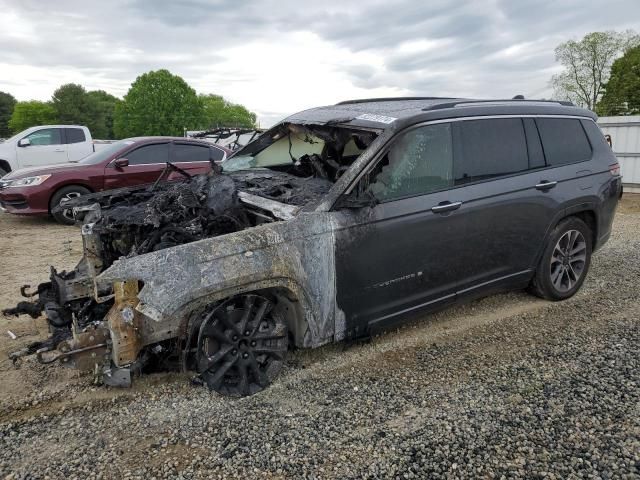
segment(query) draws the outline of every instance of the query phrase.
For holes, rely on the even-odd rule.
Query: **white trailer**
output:
[[[610,135],[612,143],[612,147],[621,167],[621,173],[623,177],[623,183],[625,192],[640,193],[640,116],[615,116],[611,117],[599,117],[598,123],[604,134]]]

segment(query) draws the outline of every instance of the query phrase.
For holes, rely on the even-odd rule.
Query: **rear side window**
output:
[[[454,162],[454,183],[458,185],[525,171],[529,168],[528,156],[523,123],[520,118],[507,118],[503,119],[470,120],[455,123],[456,129],[454,140],[455,157]]]
[[[452,177],[453,159],[451,124],[446,123],[419,127],[402,134],[393,144],[387,154],[370,174],[371,182],[368,189],[378,200],[388,201],[406,197],[426,194],[451,187],[453,183]]]
[[[189,144],[174,144],[174,161],[178,163],[185,162],[205,162],[209,161],[210,153],[209,147],[205,146]]]
[[[548,165],[554,166],[579,162],[589,160],[592,154],[592,150],[589,141],[581,124],[578,119],[558,118],[538,118],[536,121],[540,135],[546,159]]]
[[[169,146],[167,142],[163,144],[155,144],[143,146],[122,156],[128,159],[130,165],[153,164],[165,163],[169,161]]]
[[[80,143],[85,142],[86,139],[84,131],[82,129],[74,128],[65,128],[66,138],[67,144]]]

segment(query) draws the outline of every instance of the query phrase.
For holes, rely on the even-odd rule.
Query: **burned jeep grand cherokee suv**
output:
[[[92,371],[108,385],[129,385],[131,374],[152,366],[176,365],[195,372],[211,389],[227,395],[250,395],[267,387],[280,371],[288,349],[364,337],[418,313],[499,291],[529,287],[537,295],[554,301],[570,297],[579,289],[587,273],[592,253],[608,239],[622,185],[617,161],[595,122],[595,114],[566,103],[546,101],[409,98],[350,101],[296,113],[260,136],[211,173],[170,182],[87,195],[65,203],[83,224],[84,257],[72,272],[51,271],[50,281],[22,294],[34,298],[4,312],[11,314],[47,315],[53,336],[12,355],[36,353],[42,362],[57,362]]]

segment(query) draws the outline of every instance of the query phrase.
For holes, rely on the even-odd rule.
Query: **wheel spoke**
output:
[[[284,358],[287,350],[286,346],[282,347],[277,347],[267,346],[261,345],[263,346],[258,346],[253,349],[253,352],[257,354],[264,353],[274,357],[280,360]]]
[[[569,253],[570,256],[573,256],[580,252],[585,251],[586,249],[586,244],[583,242],[579,242]]]
[[[213,388],[219,388],[225,375],[230,368],[237,362],[237,358],[229,360],[222,365],[220,367],[207,382]]]
[[[239,328],[236,330],[242,335],[245,330],[252,311],[256,296],[252,295],[247,295],[244,300],[243,310],[244,309],[243,315],[239,323]]]
[[[237,324],[232,320],[228,314],[228,312],[220,312],[219,318],[221,319],[223,323],[233,330],[239,334],[241,334],[241,330],[239,329]]]
[[[212,337],[221,342],[225,344],[229,344],[231,341],[225,334],[218,329],[216,328],[212,328],[211,330],[206,332],[207,336],[208,336]]]
[[[240,395],[245,396],[249,394],[249,378],[247,368],[245,364],[239,363],[236,368],[238,372],[240,379],[237,387]]]
[[[582,254],[582,255],[573,256],[573,257],[569,259],[569,263],[572,264],[578,262],[585,262],[586,260],[586,254]]]
[[[557,280],[560,276],[561,272],[562,274],[563,267],[562,263],[559,263],[556,267],[556,268],[551,274],[551,279],[555,286]]]
[[[571,251],[573,248],[578,234],[579,233],[574,230],[572,230],[568,232],[567,251],[567,253]]]
[[[552,282],[554,284],[555,288],[560,289],[561,287],[565,271],[563,267],[561,267],[557,276]]]
[[[254,355],[250,353],[250,367],[253,373],[255,380],[261,387],[265,387],[270,383],[265,373],[260,370],[260,367]]]
[[[568,275],[570,279],[570,281],[574,283],[578,280],[579,276],[575,271],[571,265],[569,265],[567,269]]]
[[[572,272],[568,269],[570,268],[566,268],[565,271],[565,276],[567,288],[567,290],[570,290],[572,287],[574,283],[574,279],[572,277]]]
[[[207,357],[207,364],[204,370],[208,370],[217,363],[221,360],[233,349],[233,345],[224,345],[215,353],[211,357]]]

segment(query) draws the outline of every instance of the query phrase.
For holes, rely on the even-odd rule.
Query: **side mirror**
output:
[[[117,158],[113,163],[114,167],[117,169],[123,169],[123,168],[128,166],[130,164],[129,163],[128,159],[124,158]]]
[[[29,139],[27,138],[23,138],[18,142],[18,146],[21,147],[26,147],[30,145],[31,144]]]

